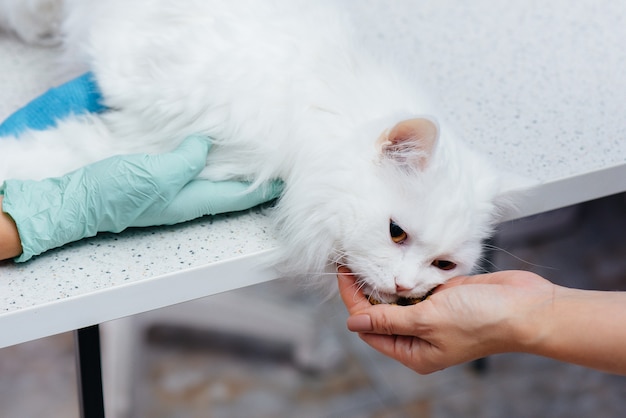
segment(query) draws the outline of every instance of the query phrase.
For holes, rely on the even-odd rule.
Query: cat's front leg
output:
[[[0,137],[0,182],[6,179],[31,179],[36,180],[51,177],[60,176],[85,165],[113,155],[117,153],[112,145],[112,135],[98,115],[89,114],[78,116],[73,116],[58,122],[58,126],[43,130],[26,130],[17,137]]]

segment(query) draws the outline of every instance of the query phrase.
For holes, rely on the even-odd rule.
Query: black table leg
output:
[[[104,406],[102,377],[100,343],[99,326],[95,325],[88,327],[76,330],[75,335],[77,366],[78,389],[80,413],[80,418],[105,418]]]

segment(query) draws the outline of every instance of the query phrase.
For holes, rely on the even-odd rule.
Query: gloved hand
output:
[[[24,252],[15,261],[24,261],[49,249],[105,231],[118,232],[128,227],[152,226],[179,223],[205,215],[243,210],[278,197],[282,191],[282,184],[278,181],[264,185],[255,190],[248,191],[249,184],[238,182],[216,182],[194,179],[204,166],[211,145],[209,139],[201,136],[189,137],[175,152],[155,156],[141,155],[118,156],[92,164],[62,177],[37,181],[7,180],[0,188],[0,194],[4,194],[1,208],[15,220]],[[88,73],[59,87],[52,89],[12,115],[0,126],[0,137],[8,135],[18,136],[24,129],[45,129],[55,125],[56,121],[72,114],[107,110],[101,104],[101,95],[92,75]]]
[[[203,168],[211,145],[207,138],[199,135],[189,137],[173,152],[157,155],[142,154],[112,157],[92,164],[61,177],[39,181],[21,180],[7,180],[0,189],[0,194],[4,194],[2,209],[12,217],[16,224],[22,244],[23,252],[15,261],[25,261],[36,255],[48,250],[104,231],[119,232],[128,227],[173,224],[193,219],[205,215],[242,210],[277,197],[281,190],[281,183],[272,183],[246,193],[247,184],[236,182],[212,182],[204,180],[193,180]]]
[[[0,126],[0,137],[17,136],[25,129],[44,130],[55,125],[57,120],[72,114],[79,114],[89,112],[100,112],[106,109],[101,103],[102,97],[92,73],[87,73],[58,87],[52,88],[9,116]]]

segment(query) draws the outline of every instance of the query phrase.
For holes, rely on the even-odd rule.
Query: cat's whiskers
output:
[[[498,267],[489,257],[481,256],[477,261],[476,265],[472,270],[474,274],[480,274],[489,273],[493,271],[500,270]],[[488,268],[491,267],[492,269]]]
[[[300,273],[302,274],[306,274],[320,276],[337,276],[338,272],[311,272],[309,273],[305,272]],[[349,272],[351,273],[342,273],[342,275],[355,276],[356,276],[356,274]]]
[[[333,253],[331,255],[331,262],[338,265],[342,265],[346,264],[345,261],[347,254],[344,250],[338,249],[333,249]]]
[[[553,267],[544,265],[536,264],[522,258],[500,247],[490,244],[486,244],[482,247],[489,250],[494,250],[502,252],[521,262],[533,267],[549,269],[550,270],[558,270],[558,268]],[[485,262],[489,264],[498,271],[500,269],[487,257],[481,257],[481,261]]]
[[[362,280],[357,280],[354,286],[353,300],[357,300],[357,296],[359,292],[361,292],[366,285],[366,282]],[[371,304],[371,295],[365,295],[369,303],[370,302]]]

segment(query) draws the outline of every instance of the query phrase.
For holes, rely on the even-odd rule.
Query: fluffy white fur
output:
[[[133,152],[159,152],[172,149],[187,135],[200,132],[215,139],[203,177],[215,180],[242,179],[258,183],[280,177],[287,187],[273,214],[283,246],[285,274],[318,277],[332,270],[335,262],[345,263],[363,279],[363,284],[375,298],[385,301],[419,296],[453,276],[470,272],[481,252],[481,241],[487,237],[495,220],[501,187],[499,176],[482,157],[423,115],[432,111],[414,86],[386,61],[373,56],[355,39],[349,22],[332,2],[316,0],[67,0],[63,29],[68,61],[94,72],[110,111],[100,115],[74,117],[45,132],[27,132],[18,139],[0,138],[0,178],[56,176],[108,155]],[[394,220],[408,235],[398,244],[390,237],[390,220]],[[434,260],[452,261],[457,268],[442,271]]]
[[[62,13],[62,3],[58,0],[0,0],[0,28],[8,32],[12,32],[26,42],[34,44],[45,45],[54,45],[60,42],[60,37],[59,28],[61,21]]]

